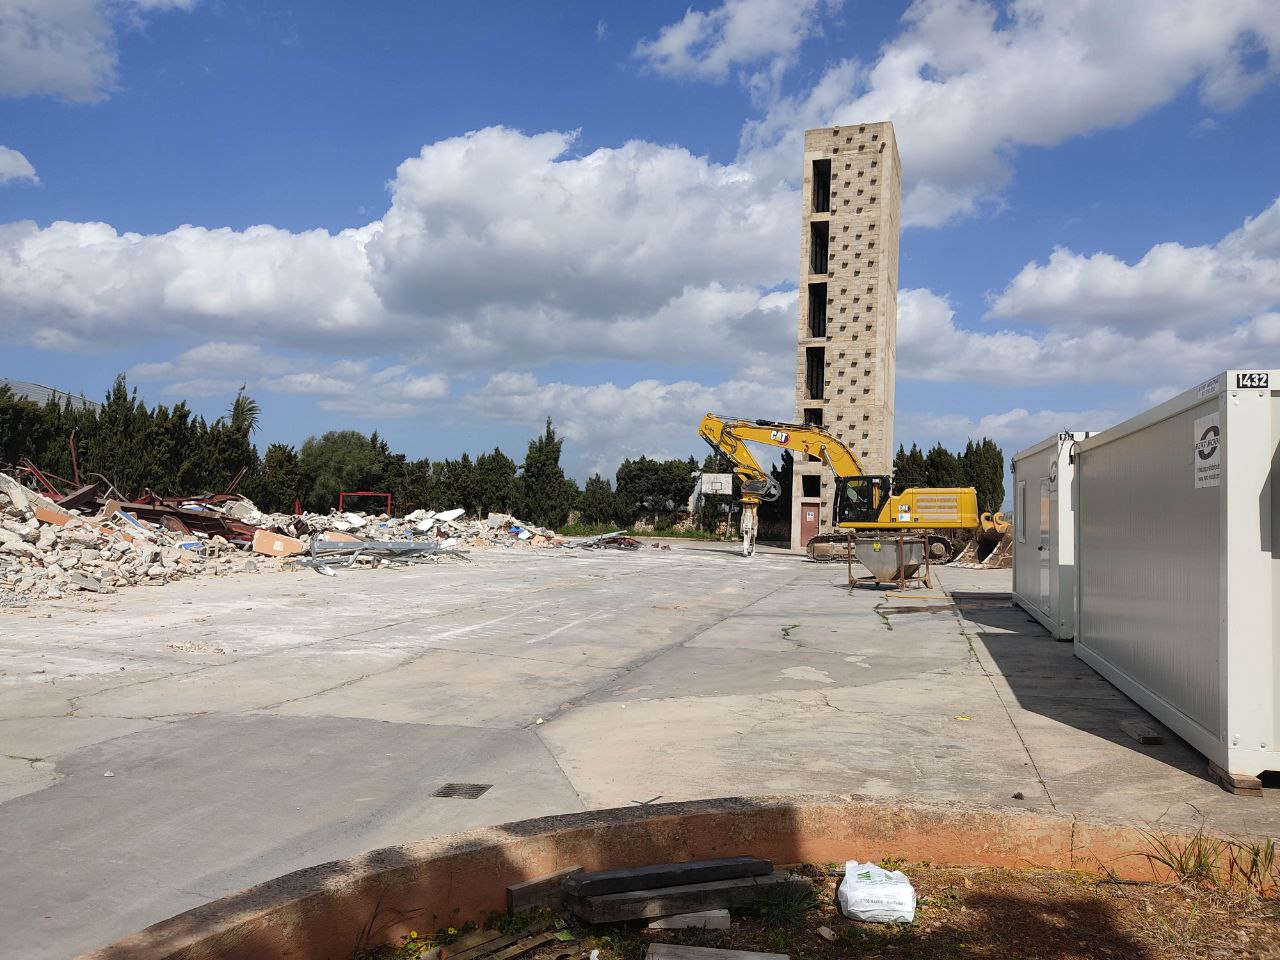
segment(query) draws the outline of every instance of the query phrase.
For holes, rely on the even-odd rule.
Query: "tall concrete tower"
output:
[[[892,467],[896,346],[896,317],[901,183],[900,162],[892,123],[880,122],[807,130],[804,139],[801,254],[795,421],[821,425],[858,454],[868,474],[889,473]],[[796,461],[792,495],[792,549],[801,549],[814,534],[832,530],[834,480],[823,463]]]

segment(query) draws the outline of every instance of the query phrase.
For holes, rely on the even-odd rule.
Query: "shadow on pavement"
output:
[[[950,592],[964,620],[978,628],[974,633],[1010,686],[1019,707],[1162,762],[1169,766],[1211,783],[1204,757],[1073,654],[1073,644],[1055,640],[1045,628],[1020,607],[1013,604],[1010,593],[955,590]],[[1162,732],[1165,742],[1160,745],[1141,745],[1120,727],[1124,721],[1139,721]]]

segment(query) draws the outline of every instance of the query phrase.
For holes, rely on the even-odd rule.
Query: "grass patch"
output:
[[[766,926],[775,928],[795,926],[803,922],[807,913],[820,904],[815,890],[810,883],[775,885],[769,889],[752,908]]]
[[[1186,839],[1153,833],[1144,834],[1149,849],[1137,852],[1150,864],[1157,875],[1163,870],[1178,882],[1208,888],[1238,888],[1265,898],[1280,893],[1280,861],[1277,857],[1277,843],[1272,837],[1257,841],[1245,841],[1205,834],[1203,827]]]

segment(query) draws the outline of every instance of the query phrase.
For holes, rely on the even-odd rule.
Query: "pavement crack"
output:
[[[32,757],[14,754],[0,754],[0,755],[7,759],[25,762],[32,765],[42,762],[46,759],[42,757]]]

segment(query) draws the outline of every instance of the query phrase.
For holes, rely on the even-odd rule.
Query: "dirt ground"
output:
[[[787,922],[766,923],[759,915],[735,914],[731,930],[648,931],[641,922],[628,929],[598,927],[581,930],[581,954],[600,948],[600,960],[642,960],[649,943],[660,942],[787,954],[794,960],[846,960],[852,958],[907,960],[1094,960],[1099,957],[1132,960],[1188,960],[1192,958],[1280,958],[1280,900],[1187,886],[1112,883],[1078,875],[1044,872],[941,868],[915,865],[905,868],[917,890],[918,907],[913,925],[870,924],[846,919],[835,905],[836,877],[816,876],[817,904]],[[564,949],[536,954],[534,960],[553,960],[568,952]],[[837,935],[831,943],[816,932],[824,925]]]

